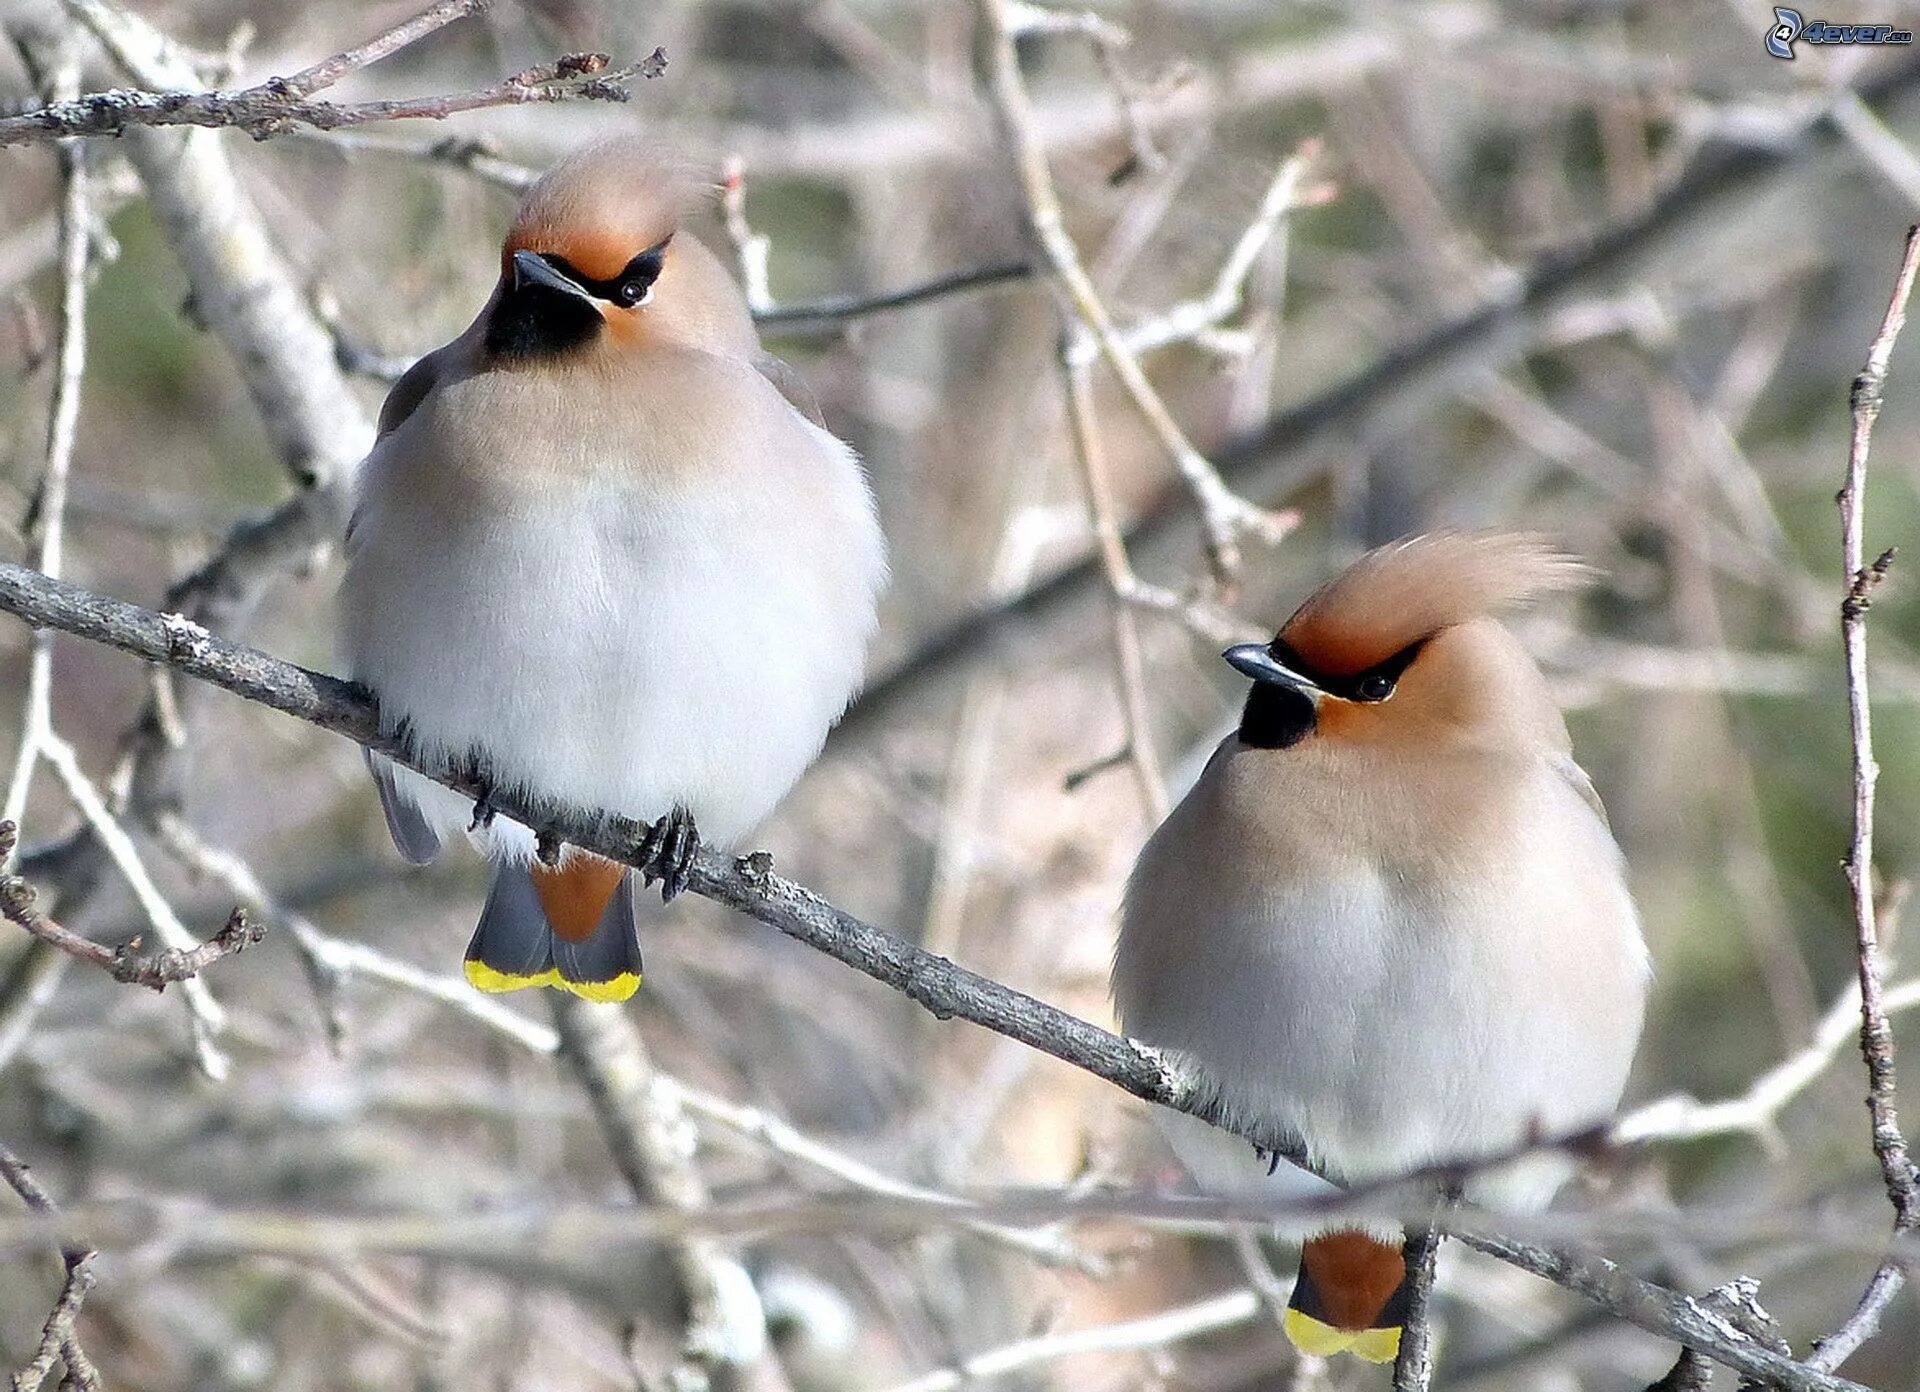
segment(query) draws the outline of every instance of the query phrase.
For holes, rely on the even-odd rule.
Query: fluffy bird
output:
[[[592,146],[555,166],[526,194],[503,249],[498,285],[468,330],[415,365],[392,389],[359,480],[339,612],[349,671],[378,695],[385,728],[422,761],[475,769],[488,788],[659,820],[647,846],[672,899],[702,838],[732,843],[764,818],[812,760],[860,681],[886,564],[872,496],[854,452],[824,428],[814,401],[792,370],[763,351],[743,299],[718,258],[680,226],[698,187],[671,159],[629,138]],[[470,829],[497,865],[466,960],[468,980],[485,991],[551,984],[592,999],[626,999],[642,977],[633,883],[623,867],[573,849],[542,856],[530,831],[377,754],[368,758],[395,845],[410,862],[427,862],[453,833]]]
[[[1224,658],[1252,682],[1240,723],[1141,853],[1127,889],[1113,975],[1115,1001],[1128,1034],[1187,1058],[1216,1084],[1225,1116],[1284,1125],[1324,1176],[1347,1185],[1443,1162],[1472,1161],[1604,1120],[1619,1103],[1641,1030],[1650,969],[1620,855],[1592,784],[1572,759],[1565,722],[1538,667],[1494,615],[1539,595],[1580,584],[1586,570],[1535,536],[1449,533],[1415,538],[1368,553],[1305,602],[1270,643],[1233,646]],[[1348,1350],[1377,1363],[1396,1357],[1407,1295],[1399,1230],[1342,1228],[1308,1237],[1284,1326],[1296,1345],[1319,1356]],[[1299,1198],[1329,1191],[1325,1180],[1262,1156],[1228,1133],[1169,1110],[1157,1115],[1181,1160],[1204,1190],[1237,1198]],[[1562,1157],[1536,1156],[1475,1175],[1466,1196],[1511,1211],[1544,1207],[1572,1170]]]

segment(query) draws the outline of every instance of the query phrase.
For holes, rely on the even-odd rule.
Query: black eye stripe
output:
[[[1361,703],[1379,702],[1390,696],[1400,678],[1419,654],[1427,640],[1423,638],[1409,645],[1382,662],[1360,672],[1347,676],[1328,675],[1315,670],[1289,643],[1277,638],[1269,646],[1269,651],[1282,664],[1312,681],[1323,690],[1334,696]]]
[[[603,280],[595,280],[584,275],[563,256],[553,253],[541,253],[542,259],[598,299],[616,304],[630,306],[642,299],[661,273],[669,238],[633,257],[616,277]]]

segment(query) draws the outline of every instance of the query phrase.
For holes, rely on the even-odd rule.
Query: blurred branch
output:
[[[1287,520],[1264,512],[1230,490],[1215,469],[1186,436],[1146,376],[1081,262],[1077,247],[1065,228],[1063,211],[1018,62],[1014,38],[1031,6],[1015,8],[1016,0],[981,0],[980,13],[986,30],[989,94],[1008,139],[1025,203],[1029,231],[1042,256],[1063,316],[1082,325],[1122,384],[1126,394],[1174,464],[1201,513],[1210,564],[1218,581],[1229,582],[1240,568],[1239,537],[1248,534],[1276,543],[1291,529]]]
[[[1849,1038],[1859,1038],[1860,990],[1856,982],[1838,997],[1821,1020],[1809,1045],[1755,1079],[1741,1096],[1704,1103],[1684,1094],[1665,1097],[1637,1108],[1616,1121],[1610,1134],[1617,1144],[1688,1140],[1737,1132],[1769,1136],[1782,1109],[1820,1076]],[[1887,1016],[1920,1006],[1920,979],[1910,979],[1883,991],[1881,1002],[1882,1013]]]
[[[722,203],[725,231],[733,247],[748,308],[756,319],[775,307],[769,284],[770,240],[752,230],[745,213],[745,166],[736,154],[725,162],[722,184]]]
[[[576,53],[517,73],[492,86],[473,91],[418,98],[342,103],[314,99],[312,94],[449,24],[483,8],[484,0],[446,0],[362,46],[333,55],[288,78],[275,77],[240,91],[182,91],[170,82],[157,91],[114,89],[58,101],[13,116],[0,116],[0,147],[53,138],[115,136],[137,127],[188,126],[240,129],[261,140],[300,125],[326,130],[404,119],[443,119],[457,113],[486,108],[573,99],[625,101],[631,96],[622,83],[631,77],[654,78],[666,69],[665,53],[658,49],[643,61],[610,71],[606,53]],[[101,11],[91,0],[69,0],[91,24]]]
[[[349,476],[373,440],[371,423],[332,362],[329,340],[308,309],[298,281],[266,230],[219,142],[205,134],[133,131],[124,143],[171,247],[189,276],[193,314],[225,343],[279,453],[297,482],[324,486]],[[139,79],[164,86],[195,78],[166,36],[136,16],[102,0],[66,0],[84,24]]]
[[[967,1200],[898,1179],[817,1141],[789,1123],[763,1110],[737,1104],[701,1091],[660,1074],[655,1085],[672,1091],[685,1111],[763,1146],[766,1150],[869,1193],[901,1197],[963,1209],[969,1206]],[[965,1227],[988,1240],[1052,1266],[1068,1267],[1093,1276],[1110,1275],[1111,1263],[1049,1229],[1032,1230],[983,1222],[966,1222]]]
[[[329,337],[314,319],[296,279],[243,190],[219,140],[207,132],[132,130],[122,147],[145,187],[157,220],[189,280],[192,311],[224,344],[277,452],[303,491],[267,517],[237,526],[216,553],[168,591],[167,605],[195,622],[226,628],[239,624],[271,583],[336,540],[345,523],[347,481],[373,439],[373,425],[332,360]],[[60,914],[70,925],[83,916],[103,881],[100,869],[108,859],[123,871],[165,946],[183,950],[195,945],[145,875],[130,840],[64,745],[47,747],[72,794],[88,818],[82,830],[43,854],[53,866],[39,881],[60,896]],[[167,674],[157,668],[156,695],[121,739],[125,800],[133,817],[148,823],[177,800],[187,755],[177,736],[183,720]],[[136,79],[154,86],[191,86],[203,81],[192,57],[148,22],[103,0],[66,0],[66,7]],[[0,1014],[0,1060],[12,1052],[49,999],[68,958],[37,942],[17,970]],[[223,1016],[202,982],[191,978],[183,987],[200,1067],[212,1077],[223,1074],[227,1060],[214,1044]],[[9,15],[6,26],[17,42],[68,42],[80,31],[57,4],[28,2]]]
[[[1069,434],[1109,590],[1116,686],[1124,719],[1126,759],[1132,768],[1150,824],[1157,825],[1168,813],[1168,794],[1156,752],[1135,608],[1129,597],[1144,587],[1135,575],[1126,551],[1094,408],[1090,366],[1074,359],[1073,346],[1084,337],[1063,323],[1058,353],[1065,394]]]
[[[1009,1378],[1067,1358],[1096,1353],[1162,1349],[1188,1339],[1247,1324],[1262,1312],[1259,1296],[1253,1290],[1240,1290],[1146,1317],[1086,1329],[1040,1335],[965,1358],[954,1367],[933,1371],[896,1386],[891,1392],[946,1392]]]
[[[1845,481],[1837,499],[1842,523],[1843,596],[1840,607],[1852,745],[1853,827],[1845,868],[1853,909],[1860,995],[1861,1048],[1866,1068],[1872,1144],[1895,1215],[1894,1234],[1900,1236],[1920,1228],[1920,1178],[1898,1124],[1895,1050],[1882,989],[1879,935],[1872,881],[1875,785],[1879,774],[1872,747],[1866,651],[1866,617],[1873,593],[1895,558],[1890,548],[1868,566],[1863,548],[1866,474],[1873,427],[1882,406],[1889,362],[1920,266],[1920,224],[1911,228],[1888,308],[1850,393],[1851,431]],[[1837,1331],[1820,1342],[1810,1361],[1821,1368],[1836,1368],[1878,1330],[1881,1313],[1908,1279],[1908,1264],[1891,1258],[1880,1265],[1855,1310]]]
[[[96,1281],[91,1262],[96,1254],[90,1247],[64,1246],[60,1253],[67,1274],[60,1294],[43,1327],[36,1351],[26,1367],[10,1379],[11,1392],[38,1392],[57,1360],[64,1365],[63,1391],[70,1386],[78,1392],[103,1392],[99,1376],[80,1344],[75,1324],[86,1298]],[[0,1177],[34,1213],[55,1216],[60,1210],[18,1155],[0,1143]]]
[[[832,296],[771,306],[755,311],[754,318],[759,325],[777,330],[835,326],[859,318],[932,301],[973,289],[1028,279],[1034,275],[1034,268],[1028,261],[999,262],[948,273],[902,289],[850,295]]]
[[[340,1253],[410,1255],[462,1262],[513,1274],[520,1280],[551,1279],[564,1272],[579,1280],[631,1268],[623,1258],[664,1241],[697,1235],[740,1240],[778,1235],[914,1231],[921,1223],[951,1224],[959,1216],[948,1206],[849,1194],[845,1196],[711,1208],[692,1215],[659,1207],[560,1206],[396,1214],[390,1207],[363,1213],[291,1212],[284,1208],[216,1208],[191,1200],[136,1198],[96,1202],[58,1219],[0,1217],[0,1253],[85,1231],[102,1250],[160,1250],[171,1260],[252,1254],[304,1259]],[[1484,1229],[1487,1223],[1592,1234],[1608,1230],[1592,1214],[1528,1220],[1455,1209],[1446,1214],[1446,1233],[1494,1258],[1574,1292],[1627,1323],[1702,1351],[1716,1361],[1784,1392],[1871,1392],[1864,1385],[1799,1363],[1700,1300],[1638,1277],[1612,1260],[1576,1248],[1552,1249]],[[1017,1196],[1014,1202],[977,1204],[972,1215],[999,1221],[1110,1221],[1117,1217],[1159,1222],[1173,1230],[1223,1233],[1232,1226],[1284,1217],[1321,1222],[1327,1213],[1356,1211],[1336,1204],[1284,1205],[1128,1194],[1103,1196],[1062,1193]],[[1620,1227],[1662,1240],[1687,1231],[1727,1242],[1761,1240],[1835,1246],[1821,1226],[1771,1210],[1751,1212],[1748,1222],[1733,1228],[1724,1210],[1681,1225],[1671,1213],[1630,1215]],[[1850,1236],[1836,1246],[1851,1250],[1860,1239]],[[1376,1205],[1364,1211],[1377,1218],[1389,1211]]]
[[[185,949],[170,947],[146,959],[135,955],[138,940],[119,949],[109,948],[50,919],[33,908],[37,896],[31,884],[16,875],[0,876],[0,914],[38,939],[107,972],[118,981],[163,992],[167,985],[188,980],[221,958],[240,951],[264,937],[263,929],[249,923],[244,913],[236,907],[225,925],[207,941]],[[10,857],[17,840],[17,828],[12,822],[0,821],[0,862]]]
[[[1797,170],[1834,140],[1837,130],[1824,105],[1765,142],[1724,140],[1707,143],[1644,208],[1584,232],[1535,256],[1476,307],[1449,317],[1386,348],[1369,364],[1214,451],[1224,481],[1251,498],[1278,501],[1307,474],[1298,458],[1323,435],[1362,421],[1404,429],[1457,389],[1462,372],[1478,371],[1524,353],[1553,313],[1604,277],[1652,256],[1679,232],[1722,208],[1729,199]],[[908,657],[869,684],[841,726],[842,739],[880,719],[893,703],[953,663],[965,660],[1012,625],[1033,622],[1080,598],[1103,578],[1098,555],[1090,551],[1010,597],[997,598],[925,638]],[[1125,541],[1135,551],[1168,536],[1183,522],[1183,487],[1165,489],[1127,529]],[[1920,57],[1880,68],[1852,93],[1864,103],[1888,103],[1920,88]]]
[[[92,215],[85,147],[73,144],[58,151],[63,185],[58,226],[61,288],[60,334],[43,469],[31,514],[39,532],[34,564],[45,574],[62,574],[68,490],[87,355],[86,320]],[[45,737],[51,733],[52,633],[34,635],[24,701],[20,745],[0,810],[0,820],[17,826],[25,809]],[[18,45],[30,68],[49,66],[42,89],[57,96],[77,89],[80,69],[71,37],[48,54],[33,37],[22,35]]]
[[[1245,308],[1250,279],[1265,254],[1284,261],[1292,210],[1329,201],[1334,191],[1329,184],[1303,188],[1304,177],[1320,152],[1320,141],[1310,138],[1278,166],[1252,218],[1224,260],[1208,293],[1185,301],[1121,329],[1118,336],[1128,351],[1141,356],[1184,341],[1215,351],[1228,351],[1243,343],[1244,332],[1230,338],[1222,328]],[[1082,335],[1074,344],[1073,359],[1077,364],[1097,361],[1101,351],[1097,339]]]
[[[255,919],[285,927],[301,953],[327,1021],[329,1036],[336,1049],[343,1043],[347,1025],[340,994],[346,979],[356,974],[407,990],[450,1008],[540,1054],[553,1054],[559,1045],[553,1030],[525,1018],[494,998],[475,991],[462,977],[428,972],[367,945],[329,935],[305,917],[276,901],[246,861],[229,850],[210,844],[175,811],[160,812],[150,828],[154,836],[189,873],[217,881]]]
[[[1295,1138],[1263,1117],[1225,1117],[1214,1088],[1191,1067],[947,961],[852,916],[774,873],[765,852],[733,859],[703,848],[691,866],[691,890],[749,915],[889,986],[943,1019],[960,1017],[1058,1058],[1145,1100],[1185,1111],[1312,1170]],[[484,787],[476,772],[426,767],[398,742],[382,733],[377,708],[364,689],[219,638],[189,623],[99,595],[16,565],[0,563],[0,607],[34,626],[54,627],[120,649],[336,733],[409,765],[466,796],[490,795],[494,809],[548,836],[643,871],[647,825],[618,814],[524,801],[505,789]],[[1697,1348],[1729,1366],[1794,1392],[1862,1392],[1858,1385],[1796,1363],[1734,1335],[1690,1298],[1645,1281],[1598,1256],[1555,1251],[1476,1231],[1449,1217],[1445,1229],[1461,1241],[1601,1303],[1624,1319]]]
[[[675,1090],[662,1085],[638,1031],[622,1008],[555,991],[551,1001],[562,1057],[576,1073],[604,1135],[615,1163],[640,1206],[695,1215],[708,1206],[707,1187],[696,1166],[696,1138]],[[741,1264],[713,1238],[689,1234],[668,1243],[686,1309],[682,1365],[675,1370],[670,1384],[680,1392],[704,1392],[724,1369],[744,1378],[746,1388],[769,1392],[787,1387],[787,1380],[768,1341],[764,1312],[751,1278]]]

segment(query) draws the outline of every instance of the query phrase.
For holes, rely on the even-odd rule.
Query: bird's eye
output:
[[[1355,698],[1361,701],[1368,702],[1383,701],[1392,694],[1395,688],[1395,679],[1387,674],[1375,672],[1365,675],[1355,685]]]
[[[650,298],[652,285],[650,280],[634,278],[623,280],[618,286],[615,296],[616,302],[623,306],[631,307],[643,304]]]

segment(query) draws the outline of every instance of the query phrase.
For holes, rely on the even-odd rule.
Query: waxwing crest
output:
[[[1442,531],[1402,540],[1368,552],[1306,600],[1280,630],[1280,637],[1317,672],[1333,676],[1357,674],[1446,628],[1519,605],[1549,593],[1577,588],[1589,581],[1592,569],[1542,535],[1529,533]]]

